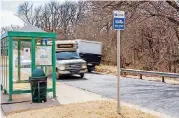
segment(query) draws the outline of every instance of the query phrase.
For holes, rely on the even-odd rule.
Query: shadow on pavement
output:
[[[62,76],[58,78],[57,79],[57,83],[59,79],[60,82],[60,80],[65,81],[75,81],[88,80],[85,78],[81,78],[78,76]]]

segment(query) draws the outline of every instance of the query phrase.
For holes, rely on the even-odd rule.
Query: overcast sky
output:
[[[17,25],[22,26],[24,25],[23,21],[21,20],[16,16],[15,15],[17,11],[19,5],[23,3],[25,1],[29,1],[29,2],[34,4],[35,6],[42,5],[48,2],[49,1],[51,0],[0,0],[1,2],[1,14],[0,12],[1,18],[1,27],[13,25]],[[56,0],[62,2],[66,0]],[[74,0],[72,1],[77,1],[75,0]]]

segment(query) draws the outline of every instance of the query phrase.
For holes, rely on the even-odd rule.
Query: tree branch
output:
[[[175,1],[171,1],[167,0],[166,2],[171,6],[177,10],[178,11],[179,11],[179,7]]]

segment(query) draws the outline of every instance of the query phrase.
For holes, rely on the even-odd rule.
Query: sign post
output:
[[[121,72],[120,65],[120,30],[124,30],[125,26],[124,27],[125,21],[125,15],[124,11],[115,11],[117,10],[113,11],[113,29],[116,30],[117,30],[117,113],[120,114],[120,70]]]

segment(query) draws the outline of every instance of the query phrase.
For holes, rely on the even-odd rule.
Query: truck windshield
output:
[[[56,52],[56,59],[59,60],[63,60],[74,59],[78,59],[81,57],[78,56],[76,52]]]

